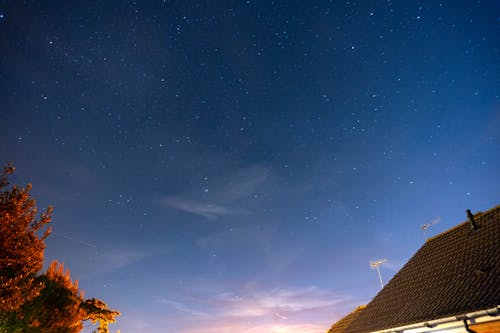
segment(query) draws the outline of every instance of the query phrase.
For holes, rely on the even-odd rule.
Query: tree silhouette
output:
[[[45,273],[37,274],[43,264],[44,239],[50,234],[49,224],[51,220],[52,207],[48,209],[37,218],[36,202],[29,194],[31,184],[22,189],[16,186],[9,187],[8,175],[13,173],[14,169],[10,164],[0,176],[0,333],[76,333],[82,330],[84,321],[90,321],[94,324],[98,323],[97,333],[109,333],[108,324],[115,322],[115,317],[119,315],[118,311],[110,310],[104,302],[94,298],[85,300],[76,280],[72,280],[68,269],[64,270],[63,264],[53,261]]]

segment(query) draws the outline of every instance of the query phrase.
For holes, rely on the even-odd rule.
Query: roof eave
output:
[[[453,316],[429,321],[426,321],[408,325],[392,328],[385,329],[376,331],[372,331],[371,333],[399,333],[420,328],[434,328],[440,325],[455,322],[460,322],[486,316],[493,317],[500,315],[500,305],[495,306],[495,307],[488,309],[472,312],[466,314]]]

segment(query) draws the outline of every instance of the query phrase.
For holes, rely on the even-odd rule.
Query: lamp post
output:
[[[370,262],[370,267],[373,269],[377,269],[378,274],[382,290],[384,286],[382,279],[379,266],[384,263],[387,262],[387,259],[380,259],[378,260],[377,260]]]

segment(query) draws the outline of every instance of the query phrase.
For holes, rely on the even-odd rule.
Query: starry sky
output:
[[[500,41],[498,1],[115,1],[1,1],[0,6],[0,163],[13,162],[17,168],[13,181],[20,184],[31,183],[40,208],[54,205],[53,233],[47,241],[46,261],[57,259],[65,263],[88,297],[98,297],[123,313],[113,331],[164,333],[323,333],[336,319],[373,298],[380,288],[377,272],[369,267],[369,261],[387,258],[380,271],[386,283],[426,239],[465,220],[465,209],[482,212],[500,203]]]

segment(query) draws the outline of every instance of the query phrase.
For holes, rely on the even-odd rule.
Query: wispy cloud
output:
[[[261,291],[241,296],[231,293],[224,293],[217,295],[216,299],[220,305],[224,308],[223,315],[233,317],[250,317],[273,316],[284,317],[286,318],[298,312],[327,308],[338,304],[344,299],[329,292],[313,286],[308,287],[293,289],[278,289],[267,291]]]
[[[197,296],[192,296],[181,302],[164,299],[160,302],[175,308],[180,311],[191,315],[190,321],[181,332],[186,333],[232,333],[236,332],[257,333],[315,333],[324,332],[329,325],[335,320],[334,315],[340,312],[345,312],[343,308],[352,306],[352,299],[346,296],[338,295],[330,291],[313,286],[294,288],[281,288],[256,290],[254,284],[250,287],[244,288],[242,292],[219,292],[211,295]],[[209,313],[201,312],[193,309],[200,307],[211,309]]]
[[[194,201],[177,197],[164,198],[163,203],[167,206],[179,210],[211,219],[214,219],[220,216],[233,215],[245,214],[249,212],[242,209],[233,208],[228,206],[198,201]]]
[[[243,215],[251,213],[250,204],[263,193],[267,190],[272,182],[271,172],[265,167],[259,165],[255,165],[250,167],[236,170],[234,170],[228,174],[210,180],[210,190],[203,191],[201,188],[193,189],[189,189],[178,195],[161,198],[161,203],[163,206],[211,219],[231,215]]]
[[[323,333],[326,331],[326,327],[322,325],[312,324],[260,324],[249,327],[249,324],[235,323],[228,323],[224,324],[208,327],[202,327],[185,330],[183,333],[232,333],[236,332],[247,333]]]
[[[114,271],[130,265],[143,259],[151,255],[152,254],[142,251],[136,251],[125,249],[120,250],[109,250],[103,253],[98,253],[93,259],[93,264],[96,268],[95,272],[98,271],[101,273],[106,273]]]
[[[191,315],[204,318],[209,317],[209,314],[205,312],[195,310],[191,308],[185,304],[181,302],[175,301],[169,299],[163,298],[158,299],[158,303],[164,304],[169,306],[180,312],[187,313]]]
[[[82,280],[90,279],[100,275],[108,274],[127,267],[153,255],[152,251],[130,249],[115,244],[115,248],[102,248],[90,243],[86,243],[79,240],[71,238],[67,239],[65,238],[59,244],[55,243],[56,246],[67,246],[69,242],[74,249],[68,253],[68,257],[59,255],[57,259],[61,259],[71,267],[71,271]],[[48,265],[52,259],[49,254],[44,264]]]

